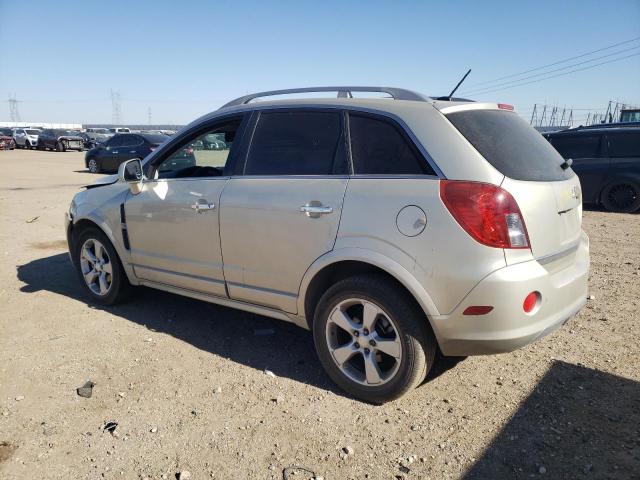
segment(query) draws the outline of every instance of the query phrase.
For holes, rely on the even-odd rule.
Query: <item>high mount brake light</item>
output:
[[[507,191],[495,185],[477,182],[440,180],[440,197],[449,211],[462,228],[478,242],[491,247],[509,249],[524,249],[531,248],[524,220],[516,201]]]
[[[508,104],[500,103],[497,105],[499,109],[511,111],[514,111],[514,106]]]

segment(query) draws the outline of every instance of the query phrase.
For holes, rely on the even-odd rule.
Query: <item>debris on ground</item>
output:
[[[35,216],[35,217],[30,218],[26,220],[26,223],[33,223],[39,219],[39,216]]]
[[[95,383],[90,380],[86,382],[80,387],[76,389],[78,395],[85,398],[91,398],[92,396],[92,390],[95,385]]]
[[[283,480],[289,480],[294,476],[301,479],[324,480],[324,477],[316,476],[315,472],[302,466],[298,466],[294,465],[294,466],[287,467],[283,469]],[[305,473],[310,474],[310,476],[302,477],[299,476],[300,473]]]
[[[264,370],[264,374],[266,374],[268,376],[272,377],[276,377],[276,376],[271,370],[266,369]]]
[[[108,432],[114,435],[117,427],[118,425],[118,423],[114,421],[109,421],[104,424],[103,430]]]
[[[177,480],[186,480],[191,479],[191,473],[187,470],[181,470],[176,476]]]

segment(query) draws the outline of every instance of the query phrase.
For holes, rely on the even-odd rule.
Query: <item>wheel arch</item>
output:
[[[307,271],[301,284],[298,300],[298,312],[305,317],[307,325],[311,329],[316,306],[322,295],[330,285],[344,278],[365,273],[378,273],[384,275],[408,292],[424,313],[431,327],[438,336],[430,317],[440,315],[429,294],[415,278],[403,266],[391,259],[376,252],[355,248],[349,248],[341,250],[335,250],[317,259]]]
[[[119,241],[114,236],[113,230],[109,226],[104,220],[93,216],[83,216],[70,223],[68,227],[67,237],[69,240],[69,244],[72,261],[75,261],[73,257],[73,252],[75,251],[77,238],[83,231],[89,228],[94,228],[102,232],[109,240],[115,249],[121,263],[129,281],[133,286],[139,283],[134,273],[133,269],[128,261],[129,255],[123,249]]]

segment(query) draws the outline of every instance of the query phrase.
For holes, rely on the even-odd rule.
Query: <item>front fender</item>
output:
[[[313,278],[324,268],[332,264],[343,261],[356,261],[369,264],[379,268],[391,275],[403,285],[414,297],[428,317],[440,315],[429,294],[409,271],[394,260],[376,251],[354,247],[346,247],[333,250],[320,257],[309,267],[302,280],[298,297],[298,312],[305,312],[304,304],[307,290]]]
[[[96,225],[108,238],[114,247],[131,284],[136,285],[138,281],[130,264],[131,260],[130,252],[124,246],[122,239],[120,216],[120,205],[124,203],[129,192],[128,187],[117,189],[106,186],[101,188],[80,192],[76,198],[76,211],[72,223],[72,228],[82,221],[88,221]],[[99,198],[94,203],[87,198],[95,195],[100,192]]]

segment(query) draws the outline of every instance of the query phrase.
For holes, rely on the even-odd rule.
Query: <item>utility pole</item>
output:
[[[14,92],[13,96],[9,95],[8,103],[9,101],[10,120],[13,122],[17,122],[21,121],[20,115],[18,109],[18,105],[19,101],[16,99],[16,95]]]
[[[150,126],[152,123],[152,111],[151,107],[148,107],[148,125]]]
[[[120,93],[110,89],[110,93],[112,105],[112,123],[115,125],[119,125],[121,120],[120,101]]]
[[[534,118],[536,122],[537,120],[537,104],[534,104],[534,106],[530,121],[530,125],[534,126]]]

